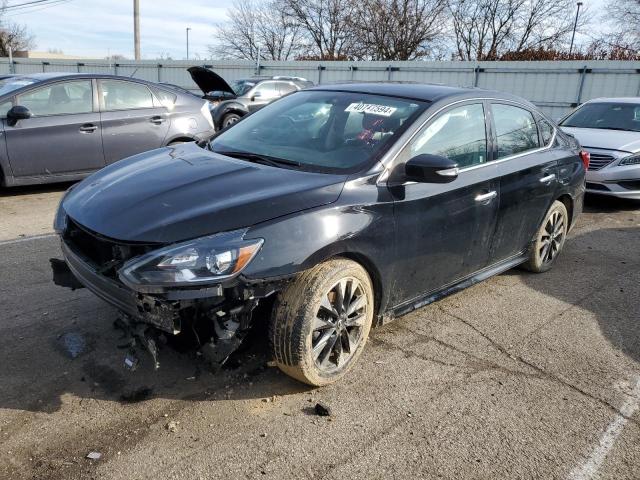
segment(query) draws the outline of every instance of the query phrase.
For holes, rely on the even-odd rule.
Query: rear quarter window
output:
[[[544,147],[550,145],[552,140],[555,129],[549,122],[544,119],[539,119],[538,125],[540,132],[543,144]]]

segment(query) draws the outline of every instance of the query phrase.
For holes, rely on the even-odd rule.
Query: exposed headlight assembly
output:
[[[119,278],[126,284],[135,290],[148,291],[153,288],[178,287],[190,287],[218,283],[222,280],[237,276],[255,256],[263,243],[262,239],[243,240],[246,229],[200,238],[153,251],[129,261],[118,272]]]
[[[639,165],[640,163],[640,154],[634,154],[629,156],[622,158],[620,162],[619,161],[619,166],[628,165]]]

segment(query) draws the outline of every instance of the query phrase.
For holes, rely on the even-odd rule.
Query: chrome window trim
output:
[[[516,105],[530,112],[535,120],[535,116],[528,105],[522,103],[514,100],[491,97],[478,97],[474,98],[468,98],[459,100],[446,105],[437,110],[420,124],[415,131],[399,149],[397,153],[390,158],[380,163],[382,164],[385,170],[379,177],[377,184],[386,183],[390,172],[388,164],[393,164],[397,158],[414,138],[433,118],[444,110],[461,103],[471,103],[489,101],[495,101],[504,102]],[[550,149],[555,142],[557,134],[557,128],[550,122],[553,127],[553,135],[548,145],[534,149],[521,152],[496,160],[459,169],[459,174],[485,167],[499,164],[527,155],[544,151]],[[399,184],[402,186],[417,183],[412,181]]]

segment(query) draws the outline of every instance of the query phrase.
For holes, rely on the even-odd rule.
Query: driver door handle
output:
[[[490,201],[497,197],[497,192],[495,191],[490,191],[490,192],[483,194],[479,194],[475,197],[475,201],[479,203],[489,202]]]
[[[79,131],[83,133],[91,133],[97,130],[98,127],[96,125],[90,124],[86,124],[81,127],[80,127]]]
[[[164,119],[160,116],[153,116],[155,117],[151,117],[150,122],[154,124],[159,125],[163,123],[164,121]]]

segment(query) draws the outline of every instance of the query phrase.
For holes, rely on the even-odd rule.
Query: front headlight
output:
[[[245,268],[258,252],[263,242],[262,239],[243,240],[246,229],[201,238],[153,251],[129,261],[118,272],[120,279],[135,290],[137,286],[146,287],[185,287],[216,283],[237,275]]]
[[[622,159],[619,163],[619,166],[628,165],[636,165],[640,164],[640,154],[634,154],[623,158]]]

